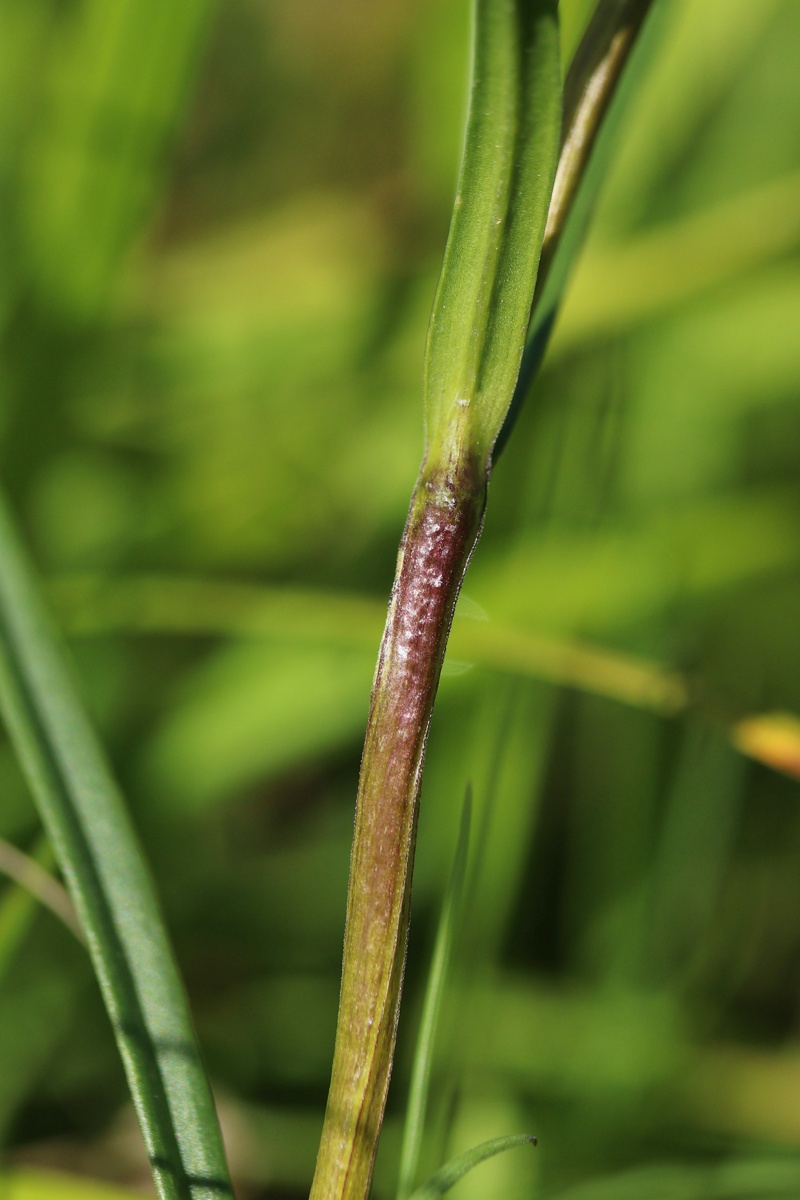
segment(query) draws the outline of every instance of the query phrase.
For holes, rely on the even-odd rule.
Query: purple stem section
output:
[[[423,469],[413,497],[399,555],[396,576],[377,665],[361,767],[350,872],[341,992],[332,1078],[311,1200],[364,1200],[368,1195],[391,1071],[407,942],[410,892],[421,773],[428,730],[454,609],[467,564],[480,532],[486,496],[486,468],[477,463],[434,470]]]

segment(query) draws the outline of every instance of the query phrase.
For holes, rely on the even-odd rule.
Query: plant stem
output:
[[[565,81],[562,144],[548,215],[537,282],[537,293],[541,295],[559,239],[569,215],[603,121],[640,30],[653,5],[653,0],[600,0],[592,16],[572,62]]]
[[[24,853],[5,839],[0,839],[0,871],[52,912],[73,934],[80,942],[85,942],[85,936],[76,915],[72,901],[63,885],[47,871],[37,859]]]
[[[481,527],[493,446],[508,408],[522,356],[558,150],[561,107],[556,0],[476,0],[472,89],[466,139],[453,218],[429,330],[425,372],[426,453],[407,520],[374,683],[358,793],[348,897],[341,995],[331,1085],[311,1200],[364,1200],[368,1193],[390,1076],[406,952],[411,879],[421,771],[428,728],[458,592]]]
[[[469,461],[445,470],[422,470],[413,497],[401,545],[396,576],[374,682],[358,792],[347,909],[340,1011],[328,1105],[311,1200],[364,1197],[368,1191],[390,1076],[406,951],[412,863],[418,811],[419,783],[427,735],[449,630],[461,582],[481,529],[486,493],[486,474],[477,462]]]

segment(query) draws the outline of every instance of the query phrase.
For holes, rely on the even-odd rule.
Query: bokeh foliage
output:
[[[332,1052],[353,795],[381,614],[421,446],[421,377],[425,332],[452,201],[465,87],[467,7],[463,0],[373,5],[255,0],[1,0],[0,5],[0,462],[2,477],[69,640],[83,692],[112,756],[155,869],[220,1102],[242,1196],[303,1195],[311,1175]],[[690,680],[691,704],[675,717],[533,676],[521,653],[494,667],[453,660],[433,724],[420,827],[407,997],[377,1190],[390,1195],[418,1006],[467,781],[475,796],[472,893],[435,1067],[426,1166],[490,1137],[531,1128],[540,1148],[497,1158],[458,1185],[462,1196],[553,1194],[626,1170],[613,1195],[794,1195],[798,1182],[800,829],[797,784],[740,756],[730,745],[729,723],[752,711],[800,710],[800,401],[800,81],[796,69],[800,11],[793,0],[664,0],[659,38],[621,134],[619,152],[541,378],[493,479],[485,535],[467,578],[461,624],[579,640],[676,669]],[[84,953],[68,933],[9,886],[0,897],[0,1122],[7,1158],[129,1181],[143,1171],[112,1039]],[[7,744],[0,746],[0,835],[33,853],[40,830]],[[567,50],[589,5],[561,0]]]

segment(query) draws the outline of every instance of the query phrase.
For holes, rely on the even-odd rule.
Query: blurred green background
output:
[[[122,782],[154,868],[219,1101],[241,1200],[306,1195],[322,1119],[333,1040],[353,799],[375,653],[404,515],[422,450],[421,369],[427,320],[449,220],[466,95],[467,0],[219,0],[0,0],[0,473],[73,655],[80,686]],[[493,1160],[459,1185],[461,1198],[795,1196],[800,1192],[800,802],[797,782],[736,753],[730,726],[751,712],[800,712],[800,7],[795,0],[665,0],[598,213],[543,372],[493,482],[484,537],[470,570],[430,741],[423,795],[407,988],[375,1195],[390,1197],[419,1006],[467,781],[474,787],[476,836],[470,907],[439,1040],[425,1166],[488,1137],[530,1129],[541,1145]],[[147,1173],[114,1044],[84,952],[67,930],[5,882],[0,893],[0,1128],[5,1160],[146,1186]],[[6,741],[0,744],[0,837],[45,857],[28,791]],[[630,655],[681,673],[676,714],[641,685],[619,695],[623,658]],[[543,666],[541,638],[575,640],[604,651],[594,672],[564,656]],[[566,55],[590,6],[561,0]]]

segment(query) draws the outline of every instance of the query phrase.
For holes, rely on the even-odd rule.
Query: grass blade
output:
[[[36,589],[5,508],[0,506],[0,705],[81,920],[141,1124],[156,1185],[162,1200],[214,1200],[232,1196],[214,1105],[192,1029],[184,992],[174,963],[152,885],[123,802],[71,682],[40,604]]]
[[[186,577],[144,576],[105,578],[86,575],[57,580],[49,593],[68,631],[80,635],[122,631],[144,634],[215,634],[232,637],[256,637],[303,645],[338,645],[360,649],[372,644],[382,616],[382,605],[368,596],[324,591],[299,590]],[[544,635],[494,619],[480,621],[456,614],[449,647],[456,658],[513,675],[543,680],[672,717],[690,707],[703,711],[701,686],[669,666],[584,641]],[[731,741],[739,752],[794,777],[800,776],[800,723],[795,713],[756,713],[741,717],[728,727]],[[547,579],[551,595],[559,583],[554,573]],[[732,525],[740,521],[738,509],[725,519]],[[509,573],[508,591],[520,590]]]
[[[398,1200],[407,1200],[411,1193],[418,1165],[424,1127],[433,1058],[433,1049],[454,942],[458,932],[463,905],[471,818],[471,796],[468,788],[463,807],[455,858],[441,913],[416,1046],[400,1159],[398,1187]]]
[[[450,1160],[423,1185],[414,1192],[410,1200],[436,1200],[445,1194],[466,1174],[481,1163],[505,1151],[525,1144],[536,1145],[536,1138],[531,1135],[511,1135],[487,1141]]]
[[[429,328],[425,373],[425,406],[429,462],[456,461],[469,455],[486,464],[511,400],[523,350],[546,225],[561,115],[557,25],[552,5],[545,0],[526,5],[502,0],[484,0],[476,5],[472,100],[455,208]]]

